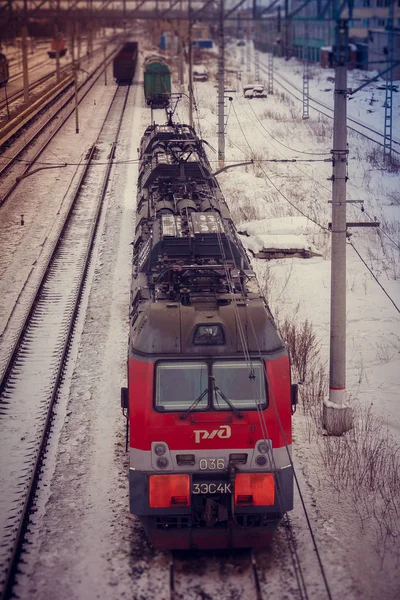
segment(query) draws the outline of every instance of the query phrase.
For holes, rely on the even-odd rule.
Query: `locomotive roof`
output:
[[[229,303],[220,305],[204,304],[186,306],[178,302],[151,302],[143,304],[135,317],[131,328],[130,343],[130,351],[143,355],[181,355],[188,358],[199,356],[235,356],[247,350],[254,353],[279,353],[285,351],[283,343],[277,332],[272,316],[260,297],[245,301],[239,294],[233,303],[232,297],[226,299]],[[196,327],[201,326],[219,325],[223,332],[223,344],[199,345],[195,343]],[[239,334],[238,319],[242,325],[243,337]],[[244,337],[246,348],[242,347]]]
[[[157,55],[151,55],[146,58],[144,62],[144,69],[146,70],[148,66],[152,65],[153,64],[158,64],[164,67],[169,71],[168,65],[167,64],[163,58]]]
[[[133,244],[134,251],[131,302],[131,344],[137,351],[145,354],[154,352],[204,354],[204,348],[200,349],[190,341],[197,324],[211,322],[219,323],[224,332],[226,342],[219,350],[221,354],[243,352],[238,333],[238,323],[240,319],[252,351],[272,352],[283,347],[270,313],[261,295],[248,258],[235,229],[226,203],[211,168],[202,144],[192,127],[185,125],[152,125],[147,128],[141,142],[136,229]]]

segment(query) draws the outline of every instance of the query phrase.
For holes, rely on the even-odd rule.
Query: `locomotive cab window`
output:
[[[155,409],[159,411],[175,412],[180,411],[203,411],[211,409],[220,411],[255,410],[259,407],[265,409],[267,405],[264,363],[259,360],[252,361],[251,369],[245,361],[233,360],[217,360],[215,361],[162,361],[157,364],[155,384]]]
[[[261,361],[254,361],[250,369],[248,364],[244,361],[216,361],[213,365],[213,372],[215,383],[215,388],[213,396],[213,407],[217,410],[229,410],[229,402],[237,409],[250,410],[255,409],[258,403],[262,409],[266,408],[266,396],[264,366]]]
[[[208,405],[208,367],[206,362],[197,361],[199,362],[161,362],[157,364],[155,405],[157,410],[174,411],[186,410],[199,398],[194,410],[205,410]]]
[[[196,345],[221,345],[225,344],[225,339],[224,332],[220,324],[203,324],[197,326],[193,338],[193,343]]]

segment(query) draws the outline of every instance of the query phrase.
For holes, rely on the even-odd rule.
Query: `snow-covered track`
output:
[[[0,110],[5,110],[7,103],[10,110],[12,103],[22,98],[24,94],[24,90],[20,89],[9,95],[7,99],[0,102]],[[34,93],[35,89],[44,84],[44,83],[55,76],[55,70],[41,77],[30,84],[29,88],[30,94]],[[61,67],[60,71],[62,75],[63,74],[71,70],[71,65],[66,65]],[[42,67],[46,63],[44,62],[34,66],[30,68],[30,73],[34,70]],[[22,74],[18,74],[9,79],[17,80]]]
[[[48,64],[48,59],[44,58],[44,60],[34,65],[30,66],[29,67],[29,73],[31,74],[32,72],[42,68],[47,64]],[[8,85],[13,82],[23,77],[23,74],[22,69],[21,71],[14,74],[10,76],[8,81]],[[5,101],[1,101],[0,106],[4,107],[6,103]],[[54,70],[50,75],[54,76],[55,72]],[[10,101],[11,96],[8,96],[8,101]]]
[[[384,146],[384,134],[373,128],[348,116],[346,120],[354,125],[348,125],[348,128],[369,140],[381,146]],[[281,74],[274,71],[274,79],[277,84],[295,98],[302,102],[302,90]],[[331,119],[333,119],[333,109],[326,104],[310,96],[309,100],[310,104],[310,108]],[[394,139],[393,138],[392,144],[400,148],[400,142]],[[264,65],[260,64],[260,70],[267,74],[268,72]],[[393,153],[400,154],[400,149],[391,148]]]
[[[5,153],[0,170],[0,207],[7,201],[18,186],[21,179],[25,178],[29,172],[33,170],[39,158],[55,136],[71,116],[75,109],[71,102],[75,91],[71,89],[56,100],[51,108],[46,110],[45,118],[35,118],[24,130],[24,135],[15,139],[10,147],[5,148]],[[94,71],[79,85],[78,96],[78,103],[82,102],[103,74],[105,66],[112,61],[115,51],[114,49],[108,56],[105,61],[98,65]]]
[[[2,491],[0,499],[0,599],[9,597],[21,550],[37,483],[40,478],[41,465],[52,420],[52,410],[60,383],[82,291],[104,199],[108,188],[115,147],[131,87],[118,87],[96,142],[90,152],[75,192],[71,207],[26,321],[23,325],[8,367],[0,385],[0,434],[2,442],[2,451],[0,463],[0,484]]]
[[[263,595],[260,583],[260,571],[254,553],[248,549],[243,550],[206,552],[196,553],[172,552],[170,568],[170,585],[171,589],[170,600],[199,600],[197,598],[225,600],[266,600],[267,596]]]

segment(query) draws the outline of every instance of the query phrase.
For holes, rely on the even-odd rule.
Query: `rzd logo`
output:
[[[195,438],[195,443],[200,443],[201,440],[206,439],[212,439],[217,436],[222,439],[231,437],[231,427],[224,425],[210,432],[203,430],[194,430]]]

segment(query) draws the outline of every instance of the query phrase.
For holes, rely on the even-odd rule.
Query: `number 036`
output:
[[[199,460],[199,466],[200,470],[221,470],[225,469],[225,459],[223,458],[214,458],[206,459],[204,458]]]

